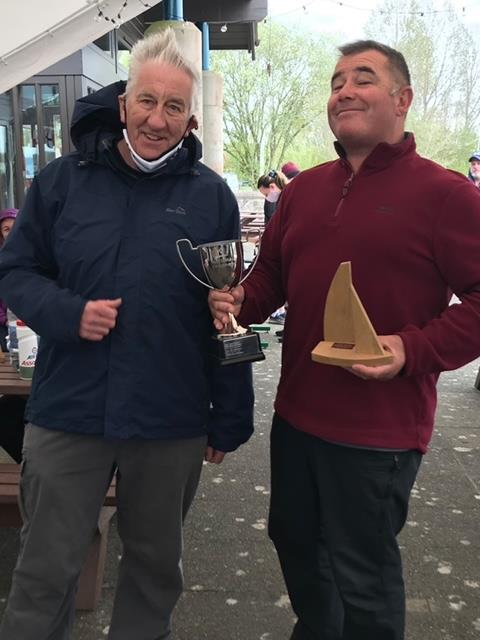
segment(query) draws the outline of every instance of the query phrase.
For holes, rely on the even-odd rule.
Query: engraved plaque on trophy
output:
[[[177,251],[184,266],[193,278],[208,288],[221,290],[227,287],[231,289],[240,284],[245,280],[249,272],[245,272],[243,252],[243,245],[241,240],[231,240],[202,244],[194,248],[187,238],[177,240]],[[251,362],[264,360],[265,356],[261,348],[259,334],[239,326],[233,315],[230,313],[230,322],[223,332],[212,337],[212,352],[221,365],[226,365],[244,362]],[[182,254],[181,245],[187,245],[189,251],[198,255],[206,281],[197,276],[188,266]],[[251,271],[259,254],[251,265]]]

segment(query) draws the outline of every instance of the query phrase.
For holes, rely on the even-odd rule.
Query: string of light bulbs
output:
[[[375,9],[371,7],[363,7],[338,0],[310,0],[309,2],[305,2],[290,10],[283,12],[269,15],[268,18],[275,18],[280,17],[301,11],[307,13],[308,7],[309,7],[321,1],[326,1],[343,8],[347,8],[363,12],[370,12]],[[394,14],[399,16],[402,15],[415,15],[423,17],[429,15],[451,13],[456,12],[454,7],[444,9],[424,10],[405,11],[407,10],[395,10]],[[465,5],[461,7],[461,14],[465,16],[467,7]],[[379,9],[379,13],[383,15],[391,12]]]
[[[424,10],[420,10],[422,9],[411,11],[399,10],[395,9],[394,12],[395,15],[417,15],[421,16],[448,13],[454,13],[456,8],[450,7],[451,8],[440,9]],[[343,0],[326,0],[329,2],[338,6],[343,7],[355,9],[361,11],[371,11],[375,9],[373,8],[360,7],[341,1]],[[391,12],[379,9],[379,13],[383,15]],[[464,15],[467,7],[462,6],[461,10]],[[313,4],[314,0],[309,4]]]
[[[127,6],[128,6],[129,0],[124,0],[119,9],[115,17],[107,14],[107,10],[109,6],[109,2],[101,2],[101,0],[97,0],[97,10],[98,12],[94,19],[96,22],[100,22],[104,20],[108,22],[111,22],[114,27],[118,29],[123,23],[122,15]],[[146,8],[150,8],[152,6],[143,0],[136,0]]]

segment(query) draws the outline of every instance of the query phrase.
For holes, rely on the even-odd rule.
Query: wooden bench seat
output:
[[[100,514],[96,532],[91,544],[88,554],[79,582],[76,600],[76,609],[93,610],[99,602],[103,580],[109,528],[110,521],[116,510],[115,478],[108,491]],[[21,465],[10,463],[0,463],[0,527],[22,527],[22,521],[18,504]]]

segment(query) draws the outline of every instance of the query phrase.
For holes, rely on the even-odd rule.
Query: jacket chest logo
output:
[[[167,207],[165,210],[166,213],[180,215],[186,215],[187,211],[181,206],[177,206],[176,208]]]
[[[375,212],[376,213],[383,215],[393,215],[395,212],[394,206],[384,204],[386,205],[380,205],[376,207]]]

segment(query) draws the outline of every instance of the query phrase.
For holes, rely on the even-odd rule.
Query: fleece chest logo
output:
[[[376,208],[375,212],[382,215],[391,215],[395,213],[394,207],[391,205],[380,205]]]
[[[186,210],[180,205],[175,208],[167,207],[165,210],[166,213],[171,214],[182,215],[186,215]]]

